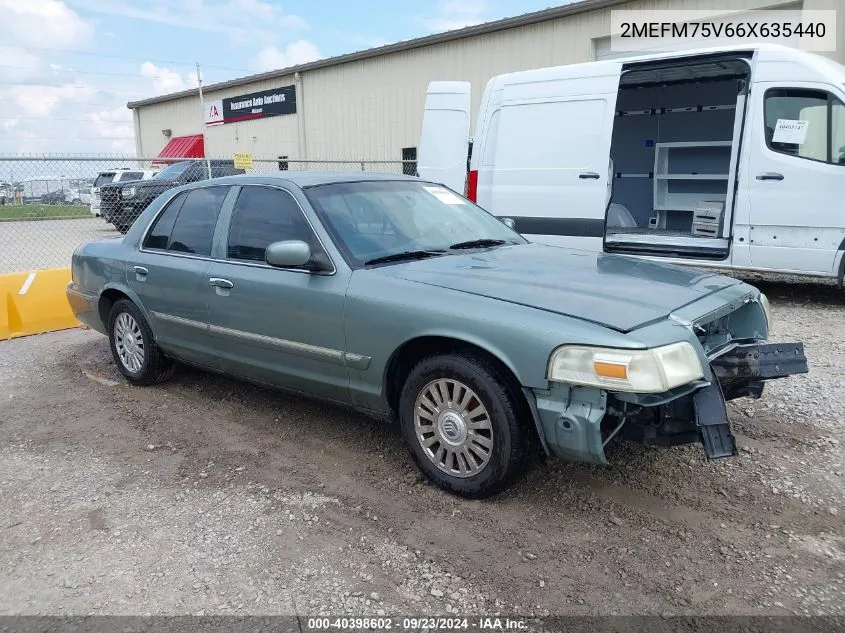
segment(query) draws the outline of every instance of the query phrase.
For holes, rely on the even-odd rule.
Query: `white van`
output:
[[[418,158],[418,174],[460,191],[498,217],[514,219],[516,228],[531,240],[548,244],[645,256],[675,263],[834,277],[842,284],[845,246],[845,67],[821,56],[784,47],[760,45],[679,52],[524,71],[491,78],[481,100],[471,152],[470,171],[466,173],[471,97],[469,82],[431,82],[427,97]]]

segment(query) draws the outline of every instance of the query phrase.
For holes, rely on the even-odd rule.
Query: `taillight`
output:
[[[471,170],[468,175],[467,190],[467,198],[473,202],[477,202],[477,194],[478,174],[478,170]]]

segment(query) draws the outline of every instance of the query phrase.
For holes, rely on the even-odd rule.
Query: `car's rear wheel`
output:
[[[137,385],[149,385],[164,381],[173,375],[174,363],[162,353],[155,342],[149,325],[143,314],[133,302],[124,299],[116,302],[110,311],[108,328],[111,351],[118,368],[128,381]]]
[[[513,388],[500,370],[485,358],[471,354],[444,354],[423,359],[409,373],[400,395],[399,414],[403,436],[417,465],[439,487],[467,498],[485,498],[503,491],[522,473],[530,460],[536,435],[523,418],[523,409]]]

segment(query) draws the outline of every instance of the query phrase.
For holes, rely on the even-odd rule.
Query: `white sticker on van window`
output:
[[[778,119],[771,142],[794,144],[802,145],[806,138],[809,122],[804,120],[796,120]]]
[[[464,200],[447,189],[440,187],[422,187],[428,192],[433,195],[446,205],[453,205],[464,204]]]

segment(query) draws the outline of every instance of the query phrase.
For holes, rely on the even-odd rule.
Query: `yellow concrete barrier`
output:
[[[65,293],[66,288],[71,279],[70,267],[9,274],[0,274],[0,340],[76,327],[80,325],[72,312]]]

